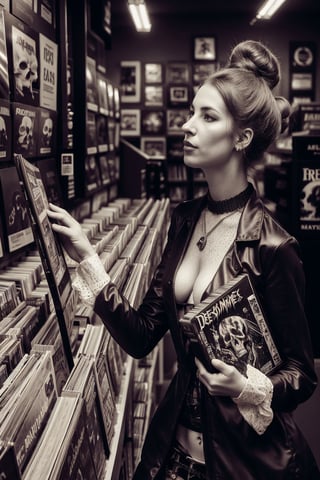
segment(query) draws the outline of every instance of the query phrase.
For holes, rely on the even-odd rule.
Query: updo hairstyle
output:
[[[253,138],[245,152],[245,157],[248,162],[258,160],[266,150],[283,131],[287,128],[290,114],[290,103],[283,97],[274,97],[272,90],[278,83],[280,79],[280,65],[274,54],[260,42],[250,40],[239,43],[232,51],[227,66],[207,78],[205,83],[210,84],[217,88],[223,99],[238,128],[242,129],[251,128],[254,133]]]

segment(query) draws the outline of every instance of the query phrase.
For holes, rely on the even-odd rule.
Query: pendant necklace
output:
[[[240,210],[241,209],[236,209],[226,215],[220,219],[219,220],[209,231],[210,232],[206,232],[206,211],[204,211],[202,224],[203,222],[203,234],[199,239],[196,244],[199,250],[199,251],[203,251],[205,248],[207,243],[207,239],[212,232],[218,227],[221,222],[227,218],[235,213],[235,212]]]
[[[207,196],[207,210],[215,214],[221,214],[228,213],[223,217],[206,233],[206,226],[205,211],[203,217],[203,235],[199,239],[196,244],[200,251],[203,251],[206,246],[208,237],[218,226],[222,221],[237,211],[243,208],[246,203],[250,197],[254,189],[251,183],[248,183],[248,185],[245,190],[244,190],[235,196],[226,200],[216,201],[212,199],[209,192]]]

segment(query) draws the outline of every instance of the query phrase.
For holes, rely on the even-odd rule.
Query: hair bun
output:
[[[275,56],[266,46],[259,42],[251,40],[247,40],[240,43],[233,49],[229,58],[228,68],[240,68],[252,71],[255,75],[263,78],[272,90],[278,83],[280,79],[280,68],[278,60]]]
[[[288,128],[290,119],[291,111],[291,107],[289,102],[284,97],[280,96],[276,96],[275,99],[281,115],[281,129],[280,133],[282,133]]]

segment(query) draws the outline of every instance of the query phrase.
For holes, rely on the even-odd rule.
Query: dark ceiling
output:
[[[248,15],[254,17],[257,10],[264,2],[264,0],[145,0],[150,14],[150,16],[159,14],[164,15],[201,14],[226,14],[231,15],[239,14]],[[320,0],[288,0],[279,10],[275,15],[292,14],[304,14],[311,15],[320,14]],[[112,9],[114,14],[127,14],[127,0],[116,0],[112,2]]]

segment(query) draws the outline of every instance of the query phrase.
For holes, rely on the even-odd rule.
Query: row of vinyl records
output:
[[[69,311],[73,318],[66,320],[74,363],[71,369],[68,364],[49,286],[45,277],[38,251],[29,251],[13,265],[9,265],[0,272],[0,444],[0,477],[14,479],[78,479],[99,480],[111,477],[110,457],[116,458],[118,446],[115,439],[123,379],[131,373],[133,361],[112,338],[92,309],[79,304],[76,291],[72,295],[72,306]],[[103,262],[112,280],[133,306],[137,306],[145,293],[166,241],[169,210],[169,200],[119,198],[100,208],[88,217],[79,220]],[[153,363],[153,352],[141,362],[133,375],[131,414],[127,416],[125,449],[119,453],[122,464],[117,469],[130,477],[139,458],[141,443],[146,427],[146,412],[148,408],[149,377],[142,367],[150,368]],[[72,277],[76,266],[66,254],[67,263]]]

